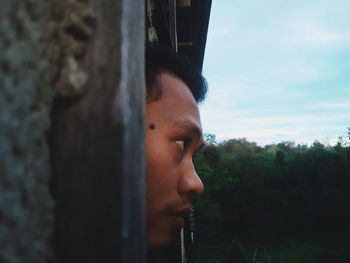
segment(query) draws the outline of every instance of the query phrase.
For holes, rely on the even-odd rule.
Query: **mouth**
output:
[[[184,217],[178,216],[170,216],[170,220],[172,224],[173,225],[178,229],[180,229],[184,227],[184,221],[185,223]]]
[[[185,217],[189,216],[192,212],[193,211],[191,205],[187,205],[183,206],[170,212],[169,211],[169,216],[174,225],[178,228],[183,228],[184,226]]]

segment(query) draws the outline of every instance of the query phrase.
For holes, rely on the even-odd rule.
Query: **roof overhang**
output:
[[[173,48],[180,53],[188,57],[195,66],[201,71],[202,69],[206,43],[209,20],[211,5],[212,0],[146,0],[147,4],[146,25],[147,25],[146,38],[149,43],[156,43],[164,46],[168,46]]]

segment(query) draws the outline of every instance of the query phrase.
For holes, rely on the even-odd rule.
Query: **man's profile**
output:
[[[192,160],[193,155],[200,150],[204,143],[199,111],[197,103],[203,100],[207,89],[206,82],[200,73],[184,58],[172,51],[158,48],[148,48],[146,52],[146,123],[147,207],[147,243],[149,247],[154,248],[161,247],[170,243],[174,232],[184,227],[184,218],[190,214],[192,210],[190,199],[204,191],[203,185],[195,170]]]

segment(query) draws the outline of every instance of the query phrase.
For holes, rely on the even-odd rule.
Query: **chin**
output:
[[[161,248],[170,244],[172,240],[172,235],[170,234],[153,234],[149,233],[147,237],[147,244],[149,248]]]

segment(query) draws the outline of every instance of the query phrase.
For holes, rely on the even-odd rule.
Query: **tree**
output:
[[[217,144],[216,137],[216,135],[207,133],[205,134],[204,135],[204,139],[206,144],[209,145],[213,144],[213,145]]]

